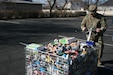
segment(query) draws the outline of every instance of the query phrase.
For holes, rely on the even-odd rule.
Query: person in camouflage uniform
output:
[[[103,34],[106,30],[107,28],[107,24],[105,19],[103,15],[99,14],[95,11],[97,11],[97,6],[95,5],[90,5],[89,8],[89,12],[88,13],[83,19],[81,23],[81,27],[82,31],[89,30],[91,27],[92,29],[92,34],[90,38],[90,40],[95,42],[96,43],[97,43],[100,48],[98,52],[98,65],[101,65],[101,61],[100,60],[102,56],[103,48],[104,47],[103,42]]]

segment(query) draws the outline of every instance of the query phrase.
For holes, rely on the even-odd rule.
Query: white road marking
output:
[[[113,40],[113,35],[112,37],[112,42]]]
[[[107,27],[109,28],[113,28],[113,24],[112,26]]]
[[[113,31],[113,29],[107,29],[107,31]]]
[[[108,34],[104,34],[104,36],[113,36],[113,35]]]
[[[105,43],[103,44],[107,46],[112,46],[113,48],[113,44],[109,44]]]
[[[104,34],[104,36],[108,36],[112,37],[111,41],[112,40],[113,41],[113,35],[108,34]]]
[[[0,20],[0,22],[10,23],[17,24],[21,24],[18,22],[10,21]]]

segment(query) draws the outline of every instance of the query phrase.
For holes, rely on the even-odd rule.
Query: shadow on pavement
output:
[[[104,61],[102,62],[103,64],[112,64],[113,65],[113,60]],[[106,65],[106,66],[108,66]],[[113,68],[113,66],[112,67]],[[109,66],[109,65],[108,65]]]
[[[101,63],[105,66],[103,67],[98,67],[98,75],[113,75],[113,60],[107,60],[109,61],[104,61]]]
[[[113,70],[111,70],[108,68],[102,67],[98,67],[98,75],[113,75]]]

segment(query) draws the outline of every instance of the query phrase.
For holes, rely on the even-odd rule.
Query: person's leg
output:
[[[104,37],[100,36],[98,39],[98,43],[97,41],[99,49],[98,52],[98,65],[99,65],[103,64],[101,63],[101,59],[103,54],[103,49],[104,47],[102,38]]]
[[[101,63],[101,59],[103,54],[103,44],[99,44],[99,48],[98,55],[98,65],[99,65],[103,64]]]

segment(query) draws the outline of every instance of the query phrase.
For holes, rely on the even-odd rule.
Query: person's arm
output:
[[[84,31],[86,30],[86,17],[84,17],[81,23],[81,30]]]
[[[99,28],[97,25],[96,32],[100,32],[104,33],[106,31],[107,27],[106,21],[104,17],[101,17],[100,22]]]
[[[105,18],[103,17],[102,16],[101,20],[100,24],[101,22],[101,28],[100,28],[102,32],[105,32],[107,28],[107,24]]]

